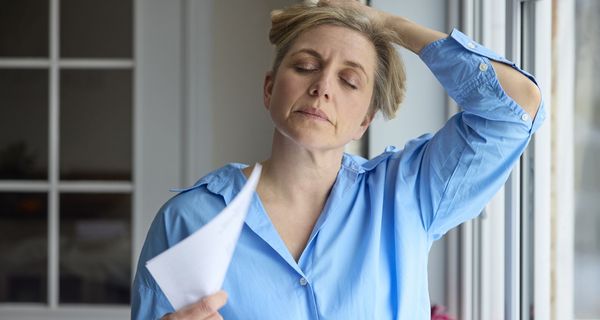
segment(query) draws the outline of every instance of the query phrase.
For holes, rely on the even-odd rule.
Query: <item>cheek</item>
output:
[[[302,82],[289,77],[280,77],[275,83],[273,90],[271,105],[276,104],[288,102],[291,100],[295,100],[301,93]]]
[[[354,96],[345,101],[347,105],[352,106],[347,111],[352,114],[352,117],[357,121],[354,121],[358,123],[362,123],[369,110],[371,99],[370,94],[366,94],[362,95]]]

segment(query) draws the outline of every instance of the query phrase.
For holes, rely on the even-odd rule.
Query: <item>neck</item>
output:
[[[343,148],[333,150],[321,151],[308,150],[285,137],[275,130],[273,141],[271,157],[263,162],[263,170],[258,188],[258,192],[265,201],[274,200],[285,201],[292,204],[306,201],[310,199],[315,202],[324,201],[327,197],[340,169],[343,152]]]

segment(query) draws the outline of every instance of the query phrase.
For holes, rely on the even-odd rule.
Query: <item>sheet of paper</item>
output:
[[[225,209],[204,226],[183,240],[159,255],[147,261],[146,266],[172,305],[176,310],[198,301],[205,296],[212,294],[221,289],[230,262],[259,179],[262,168],[260,164],[256,164],[247,182],[241,190]]]

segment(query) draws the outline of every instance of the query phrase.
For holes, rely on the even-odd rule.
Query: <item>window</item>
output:
[[[600,80],[600,60],[598,56],[600,49],[600,40],[598,36],[600,32],[600,2],[591,0],[577,0],[576,3],[575,76],[574,129],[574,156],[575,218],[574,261],[574,311],[577,319],[600,319],[600,232],[600,168],[599,164],[600,154],[600,96],[598,92]]]
[[[24,307],[32,306],[55,309],[67,305],[128,305],[130,296],[132,241],[133,163],[133,2],[120,0],[26,0],[22,1],[0,1],[0,188],[0,302],[3,306]]]
[[[451,313],[464,320],[475,319],[531,319],[534,313],[536,318],[545,319],[549,317],[550,307],[550,272],[549,257],[550,253],[549,190],[542,182],[549,176],[549,133],[546,125],[537,132],[504,187],[492,200],[478,218],[461,226],[447,234],[447,253],[446,296]],[[548,70],[550,63],[550,33],[543,31],[550,29],[550,1],[511,1],[465,0],[449,2],[450,26],[457,26],[477,41],[515,62],[519,66],[535,75],[544,96],[549,97],[550,81]]]
[[[168,188],[188,185],[205,173],[226,162],[259,160],[268,146],[264,142],[272,136],[270,121],[261,111],[260,82],[270,62],[272,49],[266,36],[269,10],[292,4],[293,0],[235,2],[236,10],[223,1],[103,0],[36,0],[0,1],[0,179],[0,307],[0,319],[129,319],[128,286],[149,226],[160,206],[173,195]],[[238,59],[233,68],[228,55],[237,57],[242,51],[263,62],[250,64]],[[15,270],[27,276],[17,276],[9,291],[4,277]],[[84,266],[92,269],[85,271],[89,277],[81,279]],[[86,139],[94,139],[95,145],[80,143]],[[77,269],[71,268],[76,260],[83,264]]]

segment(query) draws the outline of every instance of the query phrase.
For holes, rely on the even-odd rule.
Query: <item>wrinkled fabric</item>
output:
[[[329,197],[298,262],[294,260],[270,220],[259,198],[255,194],[222,289],[229,293],[228,303],[219,311],[225,319],[430,319],[427,267],[429,250],[433,242],[441,237],[450,229],[478,215],[490,199],[504,184],[511,170],[545,116],[543,103],[534,120],[502,90],[490,61],[495,60],[518,68],[512,63],[454,30],[449,37],[431,43],[422,50],[420,56],[450,95],[463,108],[436,133],[423,135],[409,142],[401,150],[390,146],[380,155],[370,160],[345,154]],[[246,180],[241,170],[247,165],[230,164],[205,176],[193,186],[180,192],[161,208],[149,230],[141,255],[132,291],[132,319],[156,319],[174,310],[145,267],[146,261],[172,246],[203,226],[224,208],[241,189]],[[520,71],[534,81],[530,74]]]

